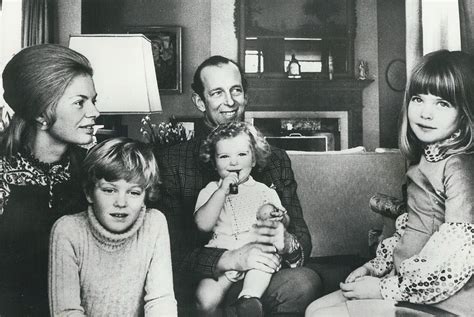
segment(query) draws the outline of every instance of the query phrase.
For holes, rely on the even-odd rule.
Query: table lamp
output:
[[[141,34],[85,34],[81,35],[71,35],[69,41],[69,47],[79,52],[88,58],[94,71],[93,79],[97,93],[97,107],[101,115],[132,114],[140,114],[161,112],[162,110],[151,44],[150,40]],[[115,117],[115,125],[121,117]]]

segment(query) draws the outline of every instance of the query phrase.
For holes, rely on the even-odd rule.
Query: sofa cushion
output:
[[[397,197],[402,197],[401,189],[406,169],[405,161],[399,152],[342,154],[318,152],[302,152],[289,154],[298,185],[297,190],[305,218],[311,234],[313,247],[310,257],[319,257],[341,255],[357,255],[365,258],[369,256],[368,239],[368,233],[370,229],[375,228],[381,229],[383,225],[382,217],[369,209],[369,199],[377,192]]]

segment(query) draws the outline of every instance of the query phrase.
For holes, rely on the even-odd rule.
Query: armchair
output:
[[[395,230],[395,221],[398,216],[406,212],[406,194],[405,187],[404,185],[402,190],[404,198],[400,199],[386,194],[377,193],[370,198],[369,202],[369,206],[372,211],[382,216],[383,220],[383,225],[382,229],[371,229],[369,232],[369,248],[371,256],[375,256],[375,252],[378,245],[382,240],[394,234]]]

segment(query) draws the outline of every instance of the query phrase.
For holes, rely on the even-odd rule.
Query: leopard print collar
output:
[[[28,185],[43,186],[48,186],[49,190],[49,207],[52,208],[53,186],[57,184],[67,182],[70,178],[70,164],[69,159],[64,159],[56,163],[49,164],[43,163],[39,161],[31,155],[26,155],[18,153],[15,157],[9,160],[0,157],[0,215],[3,214],[4,208],[7,204],[10,193],[10,185],[24,186]]]
[[[446,146],[450,144],[454,141],[460,136],[461,132],[459,129],[458,131],[454,132],[450,137],[444,140],[426,145],[424,148],[424,155],[427,161],[430,162],[437,162],[442,160],[448,156]]]

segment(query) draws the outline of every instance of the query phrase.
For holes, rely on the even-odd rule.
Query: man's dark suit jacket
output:
[[[161,196],[158,202],[158,207],[166,216],[168,223],[170,236],[175,293],[180,306],[190,305],[194,299],[194,291],[198,281],[206,277],[216,278],[215,273],[216,264],[225,249],[205,248],[204,246],[209,240],[210,234],[200,232],[195,225],[193,213],[199,192],[211,181],[219,180],[219,176],[212,166],[202,162],[199,156],[199,150],[203,138],[196,138],[189,141],[173,146],[155,151],[160,170],[161,182]],[[285,151],[272,147],[272,152],[265,167],[261,170],[254,168],[252,172],[253,179],[275,188],[290,218],[289,232],[295,235],[303,249],[304,257],[308,259],[312,246],[309,231],[303,216],[299,200],[296,192],[297,186],[291,166],[291,162]]]

